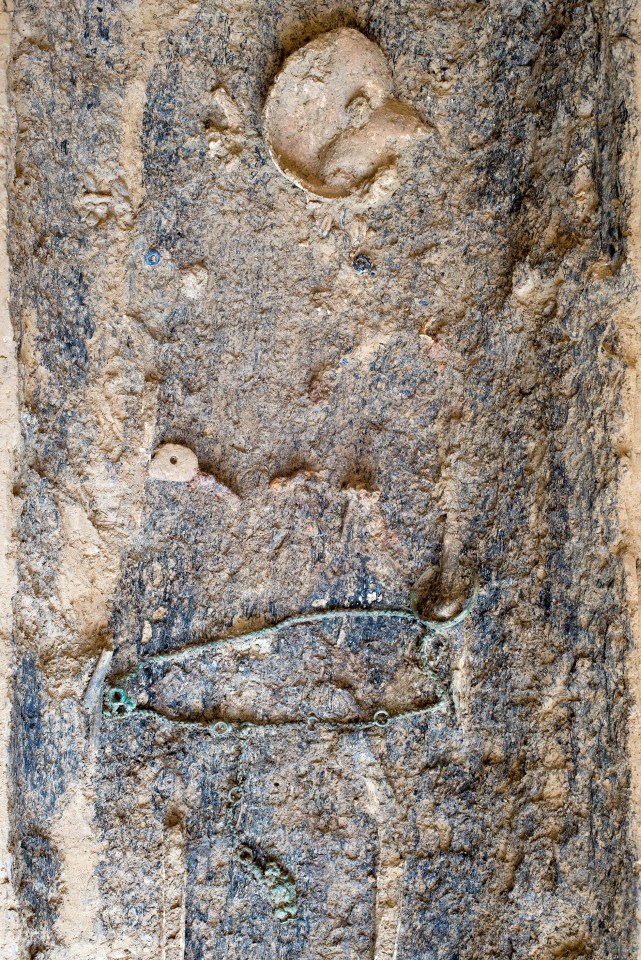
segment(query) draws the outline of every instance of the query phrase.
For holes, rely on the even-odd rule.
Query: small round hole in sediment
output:
[[[254,862],[254,855],[252,850],[247,846],[242,846],[238,852],[238,858],[241,863],[248,864]]]
[[[363,274],[372,273],[372,262],[370,257],[364,254],[358,254],[354,259],[352,265],[355,272],[362,275]]]

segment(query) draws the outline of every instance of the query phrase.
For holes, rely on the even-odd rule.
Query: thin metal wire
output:
[[[478,595],[479,581],[475,574],[469,598],[462,610],[449,620],[437,621],[421,618],[415,612],[399,609],[336,608],[293,615],[269,625],[241,634],[223,636],[198,643],[188,644],[176,650],[150,655],[141,659],[133,670],[117,679],[118,687],[123,689],[136,678],[147,664],[179,662],[195,654],[221,650],[276,635],[281,630],[294,626],[320,622],[339,617],[353,619],[373,618],[378,619],[394,619],[410,622],[426,628],[420,644],[421,667],[436,687],[437,701],[429,707],[414,711],[407,711],[389,715],[383,720],[382,714],[387,712],[378,710],[371,720],[340,721],[323,719],[311,715],[303,720],[232,723],[219,718],[203,721],[184,721],[167,717],[150,707],[143,708],[136,705],[130,712],[157,716],[168,722],[186,726],[209,727],[220,737],[233,730],[242,738],[249,735],[251,727],[293,728],[304,727],[308,729],[329,728],[334,730],[383,728],[390,722],[403,717],[422,715],[442,705],[447,697],[447,690],[429,662],[427,645],[431,634],[446,632],[463,621],[470,611]],[[227,724],[228,730],[223,729],[223,724]]]

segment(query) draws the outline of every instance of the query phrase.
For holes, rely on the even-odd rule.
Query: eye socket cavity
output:
[[[364,91],[359,91],[351,98],[346,107],[346,112],[349,123],[351,127],[358,128],[363,127],[369,120],[372,114],[372,106],[369,98]]]

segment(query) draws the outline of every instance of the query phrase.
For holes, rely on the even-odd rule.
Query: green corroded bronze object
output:
[[[298,911],[295,884],[286,871],[275,861],[271,860],[261,864],[251,847],[242,844],[237,853],[238,860],[262,886],[272,906],[274,916],[278,921],[283,922],[296,918]]]
[[[136,709],[136,701],[132,698],[120,687],[111,687],[106,692],[104,698],[104,712],[117,717],[122,717],[132,712]]]

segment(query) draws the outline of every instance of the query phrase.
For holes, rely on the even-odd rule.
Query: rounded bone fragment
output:
[[[391,70],[380,48],[354,28],[341,28],[321,35],[290,56],[276,78],[267,98],[264,114],[265,135],[272,158],[283,174],[304,190],[324,198],[344,198],[357,191],[379,196],[380,191],[370,189],[378,182],[384,182],[386,196],[390,193],[397,161],[403,152],[426,128],[413,108],[394,99]]]
[[[149,466],[148,474],[151,479],[175,482],[188,482],[194,479],[199,471],[198,460],[195,453],[187,447],[179,444],[168,443],[158,447],[154,453]]]

